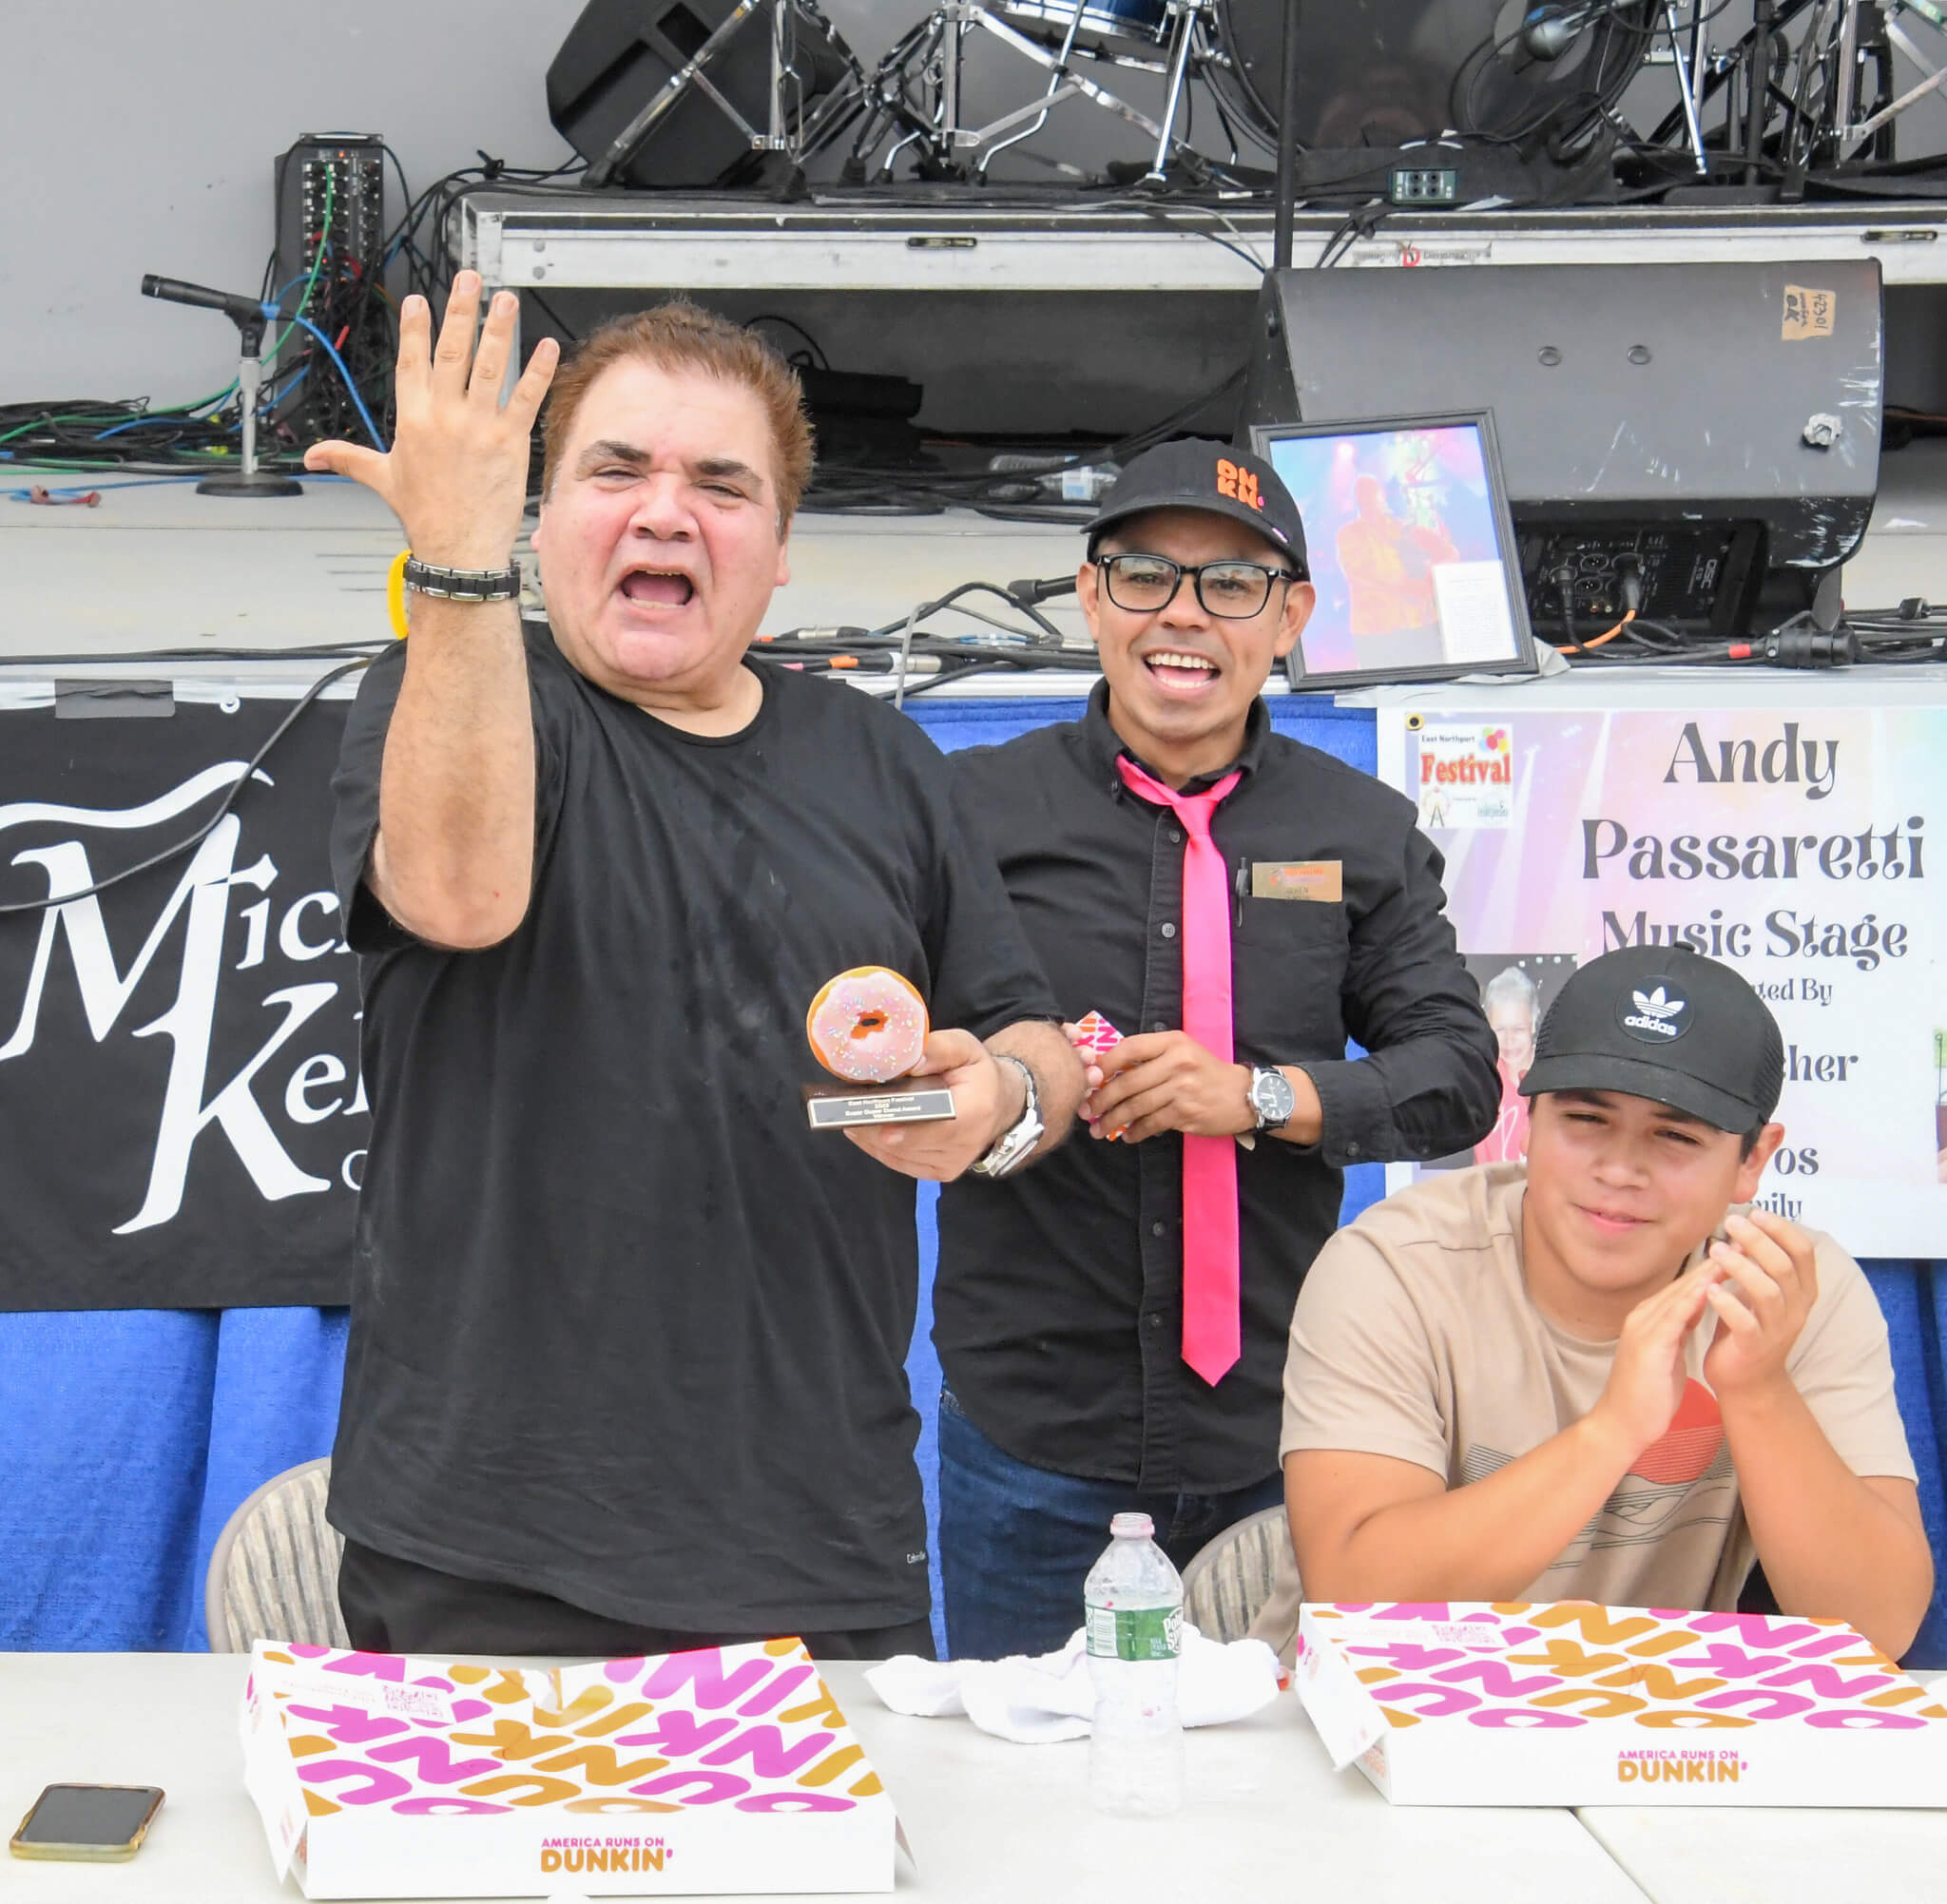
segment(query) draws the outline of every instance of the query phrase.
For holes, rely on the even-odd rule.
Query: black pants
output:
[[[689,1632],[640,1625],[608,1618],[537,1591],[513,1586],[468,1580],[387,1555],[347,1539],[339,1570],[338,1598],[352,1644],[361,1650],[399,1653],[629,1658],[785,1637],[780,1632]],[[810,1653],[818,1660],[880,1660],[901,1653],[935,1658],[932,1625],[924,1619],[896,1625],[843,1631],[799,1633]]]

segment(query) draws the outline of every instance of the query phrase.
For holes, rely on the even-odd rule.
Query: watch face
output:
[[[1288,1080],[1274,1067],[1259,1071],[1254,1077],[1251,1094],[1252,1103],[1268,1126],[1279,1126],[1288,1121],[1295,1107],[1295,1093]]]

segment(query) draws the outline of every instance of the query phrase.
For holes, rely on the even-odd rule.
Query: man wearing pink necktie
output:
[[[1494,1042],[1443,913],[1440,856],[1417,828],[1410,801],[1291,734],[1356,717],[1292,700],[1275,722],[1260,693],[1273,665],[1298,643],[1314,602],[1298,510],[1270,465],[1244,452],[1193,438],[1133,458],[1094,521],[1076,586],[1105,675],[1081,720],[954,756],[958,810],[994,855],[1028,935],[1070,1021],[1094,1010],[1127,1036],[1090,1060],[1089,1143],[1070,1143],[1024,1178],[942,1190],[935,1333],[946,1379],[940,1413],[940,1542],[950,1651],[976,1658],[1058,1646],[1080,1623],[1082,1584],[1115,1510],[1147,1510],[1178,1566],[1230,1523],[1283,1501],[1277,1454],[1285,1338],[1301,1279],[1339,1219],[1344,1166],[1464,1150],[1492,1127],[1498,1098]]]

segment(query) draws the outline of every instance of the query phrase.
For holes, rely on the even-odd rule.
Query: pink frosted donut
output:
[[[863,966],[841,972],[820,989],[810,1005],[806,1024],[808,1041],[819,1061],[835,1075],[855,1083],[884,1083],[907,1074],[921,1058],[929,1026],[926,1005],[916,988],[899,973],[879,966]]]

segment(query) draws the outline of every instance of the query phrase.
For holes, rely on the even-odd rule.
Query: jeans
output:
[[[940,1552],[949,1657],[956,1659],[989,1659],[1051,1651],[1063,1646],[1083,1621],[1083,1588],[1089,1571],[1109,1542],[1109,1517],[1121,1511],[1147,1512],[1155,1524],[1157,1541],[1180,1571],[1206,1542],[1239,1521],[1283,1501],[1282,1478],[1275,1471],[1252,1486],[1216,1494],[1145,1493],[1127,1484],[1065,1475],[1015,1460],[984,1436],[949,1390],[942,1390],[938,1418]]]

